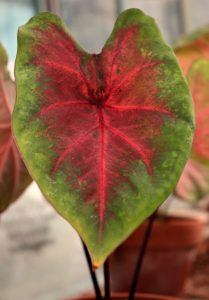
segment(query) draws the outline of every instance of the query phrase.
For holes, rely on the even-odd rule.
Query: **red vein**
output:
[[[100,159],[99,165],[100,165],[99,171],[100,183],[100,190],[99,188],[100,193],[99,212],[99,221],[100,219],[99,228],[99,237],[101,238],[102,233],[102,229],[104,221],[105,205],[105,173],[104,175],[105,169],[104,151],[105,149],[105,132],[104,121],[103,116],[101,108],[98,112],[99,114],[99,126],[101,131],[100,142],[100,151],[99,155]]]
[[[118,39],[117,43],[113,52],[114,52],[113,55],[113,59],[111,65],[110,71],[109,84],[109,88],[111,88],[112,84],[113,71],[117,68],[116,67],[115,62],[120,52],[120,48],[121,50],[124,46],[124,45],[129,38],[130,38],[130,34],[124,34],[123,34],[121,39]],[[131,34],[132,35],[135,33],[133,32]]]
[[[85,141],[85,140],[88,136],[91,133],[96,129],[98,128],[98,125],[93,127],[82,135],[74,142],[64,150],[56,161],[53,169],[51,174],[54,175],[55,171],[56,172],[60,165],[68,154],[78,145]]]
[[[68,65],[64,65],[57,63],[54,61],[48,61],[44,60],[43,63],[43,64],[53,68],[54,67],[56,69],[60,69],[61,71],[69,73],[69,74],[74,73],[76,74],[79,79],[82,79],[81,76],[80,72],[72,68]],[[80,68],[79,69],[80,71]]]
[[[61,101],[63,102],[58,102],[51,104],[48,106],[42,108],[40,112],[39,111],[37,115],[43,115],[47,113],[47,112],[57,108],[61,108],[66,106],[75,105],[90,105],[90,103],[81,101]]]
[[[128,105],[124,106],[118,105],[110,105],[106,104],[105,107],[113,109],[120,111],[138,110],[144,112],[154,112],[161,113],[172,116],[174,115],[174,113],[164,108],[158,107],[151,105]]]
[[[76,70],[72,68],[68,65],[64,65],[58,64],[55,62],[47,62],[45,61],[42,63],[50,67],[60,70],[61,74],[64,72],[70,75],[72,74],[70,73],[74,73],[75,76],[76,74],[77,79],[78,79],[85,84],[86,91],[85,89],[84,95],[87,96],[88,94],[89,89],[88,84],[86,80],[84,80],[83,75],[82,76],[81,71],[79,67],[79,71]],[[59,80],[57,80],[57,82],[61,82],[65,80],[65,77],[62,76],[62,78],[60,75]]]
[[[65,32],[61,32],[59,30],[56,26],[52,25],[51,26],[51,32],[53,32],[58,33],[58,37],[56,42],[59,43],[59,46],[64,49],[60,49],[63,50],[68,53],[73,62],[81,72],[77,74],[81,77],[87,88],[88,91],[89,89],[89,85],[88,83],[81,67],[79,58],[77,56],[76,50],[72,40],[71,40],[67,34],[65,35],[62,34]],[[40,28],[35,28],[32,30],[39,32],[44,35],[45,35],[44,31],[39,29]],[[60,33],[63,38],[62,40],[58,39],[60,38],[59,35]],[[47,44],[46,45],[47,47]]]
[[[159,65],[159,62],[148,62],[140,65],[138,65],[134,68],[132,68],[130,72],[126,73],[126,74],[120,82],[112,88],[111,93],[113,93],[119,89],[122,85],[127,84],[127,82],[130,82],[137,73],[143,70],[154,66]]]
[[[69,52],[71,57],[73,60],[75,64],[76,64],[80,71],[80,75],[88,90],[88,91],[90,90],[89,85],[89,84],[83,71],[80,64],[80,61],[77,56],[75,52],[75,48],[73,48],[72,43],[70,49],[72,50]]]
[[[144,163],[146,165],[148,173],[151,175],[152,175],[153,171],[151,166],[150,165],[150,161],[141,147],[138,145],[126,135],[122,132],[114,127],[113,127],[109,125],[105,125],[113,134],[119,137],[123,140],[137,152]]]

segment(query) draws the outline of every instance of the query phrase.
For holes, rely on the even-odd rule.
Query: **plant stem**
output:
[[[110,300],[110,281],[109,266],[109,260],[107,259],[104,264],[104,282],[105,294],[105,298],[103,299],[107,300]]]
[[[149,239],[150,238],[152,229],[156,214],[157,211],[150,216],[147,226],[142,245],[139,249],[139,253],[136,264],[135,270],[133,276],[132,282],[129,294],[129,296],[128,300],[133,300],[136,290],[137,286],[141,271],[143,261],[147,247]]]
[[[87,248],[84,242],[82,240],[82,243],[83,247],[87,262],[90,274],[94,289],[96,298],[98,300],[102,300],[101,292],[99,287],[95,271],[93,270],[91,258]]]

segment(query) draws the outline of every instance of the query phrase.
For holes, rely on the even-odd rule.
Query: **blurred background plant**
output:
[[[190,34],[181,37],[173,47],[181,65],[184,73],[188,81],[194,101],[196,118],[196,126],[192,150],[188,161],[176,188],[176,194],[181,198],[189,201],[207,209],[209,206],[208,200],[209,186],[209,112],[209,33],[209,26],[206,26]]]
[[[19,153],[15,144],[13,140],[11,129],[11,116],[14,105],[15,99],[15,83],[11,79],[9,73],[7,69],[8,59],[7,54],[5,50],[0,43],[0,214],[8,207],[10,203],[14,202],[31,182],[32,180],[20,157]]]

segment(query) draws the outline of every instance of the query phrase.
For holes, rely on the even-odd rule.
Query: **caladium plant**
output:
[[[2,45],[0,43],[0,213],[4,211],[8,207],[10,203],[14,202],[31,182],[31,178],[21,159],[13,139],[11,132],[11,115],[15,100],[15,86],[14,82],[10,78],[9,73],[7,69],[7,64],[8,60],[6,52]]]
[[[190,34],[187,34],[183,36],[178,40],[174,46],[174,49],[180,63],[185,75],[188,75],[188,72],[193,62],[198,59],[205,59],[209,60],[209,25],[208,25]]]
[[[193,96],[195,108],[196,121],[196,125],[193,144],[192,149],[191,156],[194,160],[198,160],[204,164],[209,165],[209,105],[209,60],[196,60],[192,65],[189,71],[188,78],[189,85]]]
[[[209,61],[209,26],[206,26],[190,34],[184,36],[178,40],[174,47],[175,52],[181,65],[185,75],[187,76],[195,104],[196,120],[196,126],[195,135],[190,158],[181,176],[176,188],[176,194],[185,200],[188,200],[192,202],[198,202],[203,196],[209,192],[209,174],[208,163],[209,165],[208,132],[209,121],[208,114],[208,106],[209,100],[208,96],[209,82],[207,76],[207,61]]]
[[[178,183],[176,188],[176,192],[181,198],[192,201],[196,201],[202,198],[205,194],[209,193],[209,60],[202,59],[198,59],[194,61],[189,70],[187,78],[193,97],[195,106],[196,124],[195,132],[194,137],[190,158],[184,170]]]
[[[60,214],[72,224],[86,244],[91,254],[94,266],[99,266],[116,247],[165,200],[172,191],[186,161],[192,141],[193,129],[193,110],[190,92],[171,48],[165,44],[154,20],[138,9],[131,9],[122,13],[118,18],[111,34],[100,54],[89,54],[77,44],[60,18],[49,13],[40,13],[19,29],[18,38],[18,49],[15,72],[17,85],[17,99],[13,117],[13,131],[21,153],[31,173],[46,197]]]

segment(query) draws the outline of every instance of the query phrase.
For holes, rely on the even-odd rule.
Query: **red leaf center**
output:
[[[66,173],[68,179],[79,192],[84,201],[93,204],[98,212],[100,235],[107,215],[107,203],[114,200],[116,193],[116,187],[122,188],[123,184],[129,185],[132,190],[133,186],[128,175],[133,168],[133,162],[137,163],[140,161],[144,164],[149,175],[153,175],[153,169],[152,162],[156,156],[156,150],[152,139],[160,134],[160,129],[166,118],[175,116],[166,106],[164,99],[160,99],[158,95],[158,89],[155,84],[161,74],[156,67],[162,63],[149,57],[144,58],[137,45],[138,28],[134,26],[116,33],[114,45],[106,46],[100,55],[90,55],[77,49],[70,37],[55,26],[50,24],[48,32],[40,29],[35,29],[41,36],[41,43],[36,44],[34,57],[32,63],[41,68],[37,80],[40,84],[36,92],[41,107],[36,117],[41,117],[46,125],[46,129],[42,134],[50,138],[54,143],[53,149],[57,155],[56,159],[52,162],[52,177],[60,169]],[[51,45],[56,45],[53,49]]]

